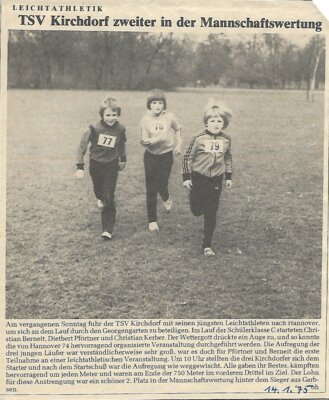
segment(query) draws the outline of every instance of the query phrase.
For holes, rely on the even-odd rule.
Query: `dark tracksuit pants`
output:
[[[116,216],[116,208],[114,198],[115,190],[118,176],[119,166],[119,160],[116,159],[108,163],[101,163],[91,159],[90,162],[89,170],[92,180],[96,198],[102,201],[104,205],[101,212],[102,230],[111,233],[113,232]]]
[[[222,188],[223,175],[217,176],[210,178],[196,172],[192,172],[192,183],[193,185],[189,195],[191,212],[196,216],[204,215],[204,233],[203,248],[211,247],[212,238],[216,224],[216,219],[220,196]]]
[[[172,166],[173,164],[173,153],[172,151],[159,155],[155,155],[145,150],[144,159],[145,176],[146,186],[146,196],[148,219],[149,222],[157,222],[157,193],[159,193],[163,201],[167,201],[169,198],[168,184]]]

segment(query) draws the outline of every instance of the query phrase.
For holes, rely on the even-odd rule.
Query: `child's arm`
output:
[[[119,161],[119,170],[121,171],[125,168],[127,159],[126,154],[126,145],[125,145],[127,138],[126,140],[126,136],[125,129],[122,133],[122,138],[119,143],[118,145]]]
[[[151,136],[150,133],[146,127],[141,124],[141,143],[144,147],[148,147],[160,142],[164,141],[164,136],[161,134],[159,134]]]
[[[174,153],[175,155],[179,155],[181,153],[182,139],[181,128],[182,128],[181,124],[177,121],[176,117],[172,113],[172,127],[175,131],[175,137],[176,145],[174,149]]]
[[[181,153],[182,139],[181,128],[179,128],[175,133],[176,145],[174,149],[174,155],[179,155]]]
[[[183,157],[182,163],[182,167],[183,185],[189,189],[193,188],[192,187],[191,172],[192,174],[192,165],[194,156],[196,149],[196,138],[195,136],[192,140]]]
[[[140,124],[141,138],[141,144],[145,147],[146,147],[151,144],[150,136],[150,132],[148,130],[145,125],[145,123],[143,117]]]
[[[230,143],[228,150],[227,150],[224,155],[225,169],[225,186],[228,190],[229,189],[232,187],[232,163],[231,144],[231,140]]]
[[[90,138],[91,133],[91,129],[87,129],[89,130],[85,132],[82,137],[78,148],[77,153],[76,163],[77,169],[75,174],[76,178],[81,179],[84,177],[84,157],[88,147],[88,145]]]

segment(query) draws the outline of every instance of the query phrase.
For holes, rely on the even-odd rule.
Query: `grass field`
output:
[[[149,233],[147,226],[142,149],[139,143],[139,121],[145,110],[145,92],[113,92],[123,106],[122,122],[128,129],[128,162],[126,170],[120,174],[117,189],[117,222],[112,242],[103,242],[100,238],[100,217],[88,174],[83,182],[74,179],[76,149],[83,131],[98,119],[98,105],[107,92],[40,91],[9,91],[8,98],[7,206],[7,251],[6,308],[8,318],[319,318],[321,297],[322,186],[323,182],[323,95],[319,92],[314,103],[306,104],[305,93],[292,91],[235,91],[217,92],[235,113],[227,132],[232,138],[234,170],[233,180],[234,186],[230,191],[223,190],[213,245],[217,257],[207,259],[201,254],[202,220],[190,215],[186,193],[182,185],[180,170],[181,156],[175,160],[169,188],[176,205],[171,215],[166,215],[159,209],[160,234]],[[175,112],[184,127],[184,150],[192,136],[202,129],[202,108],[212,91],[203,90],[168,93],[168,109]]]

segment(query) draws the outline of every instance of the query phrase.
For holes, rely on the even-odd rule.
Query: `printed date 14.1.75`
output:
[[[287,386],[283,388],[278,388],[275,386],[269,386],[264,389],[265,392],[276,394],[281,393],[289,393],[304,394],[318,389],[320,388],[316,385],[306,385],[304,386],[297,385],[293,386]]]

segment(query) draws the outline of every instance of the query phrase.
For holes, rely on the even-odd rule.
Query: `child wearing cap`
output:
[[[216,223],[216,218],[223,181],[225,179],[225,187],[229,190],[232,186],[232,171],[231,138],[222,131],[228,126],[232,114],[226,107],[222,106],[217,102],[209,100],[204,113],[203,120],[205,127],[204,131],[194,136],[183,158],[182,166],[183,184],[189,191],[189,198],[191,211],[195,217],[203,215],[204,219],[204,227],[203,252],[205,256],[214,256],[215,254],[211,247],[212,239]]]
[[[173,162],[173,155],[177,155],[181,153],[182,138],[181,137],[181,127],[173,113],[165,111],[167,105],[165,93],[159,89],[154,89],[149,92],[147,99],[147,112],[141,120],[141,144],[145,147],[144,160],[147,210],[149,226],[149,230],[154,232],[160,230],[157,221],[157,194],[159,193],[162,199],[165,212],[169,213],[172,209],[173,203],[168,190],[168,184]]]
[[[116,100],[110,97],[106,97],[101,104],[99,111],[101,119],[96,125],[90,125],[88,130],[83,135],[77,153],[77,170],[75,175],[78,180],[84,178],[84,156],[90,142],[90,154],[89,171],[92,179],[94,192],[97,199],[98,206],[101,210],[101,214],[102,232],[101,237],[105,240],[111,240],[116,217],[116,209],[114,197],[118,176],[118,172],[124,170],[126,163],[126,151],[125,147],[126,137],[125,127],[118,122],[118,118],[121,114],[121,108]]]

